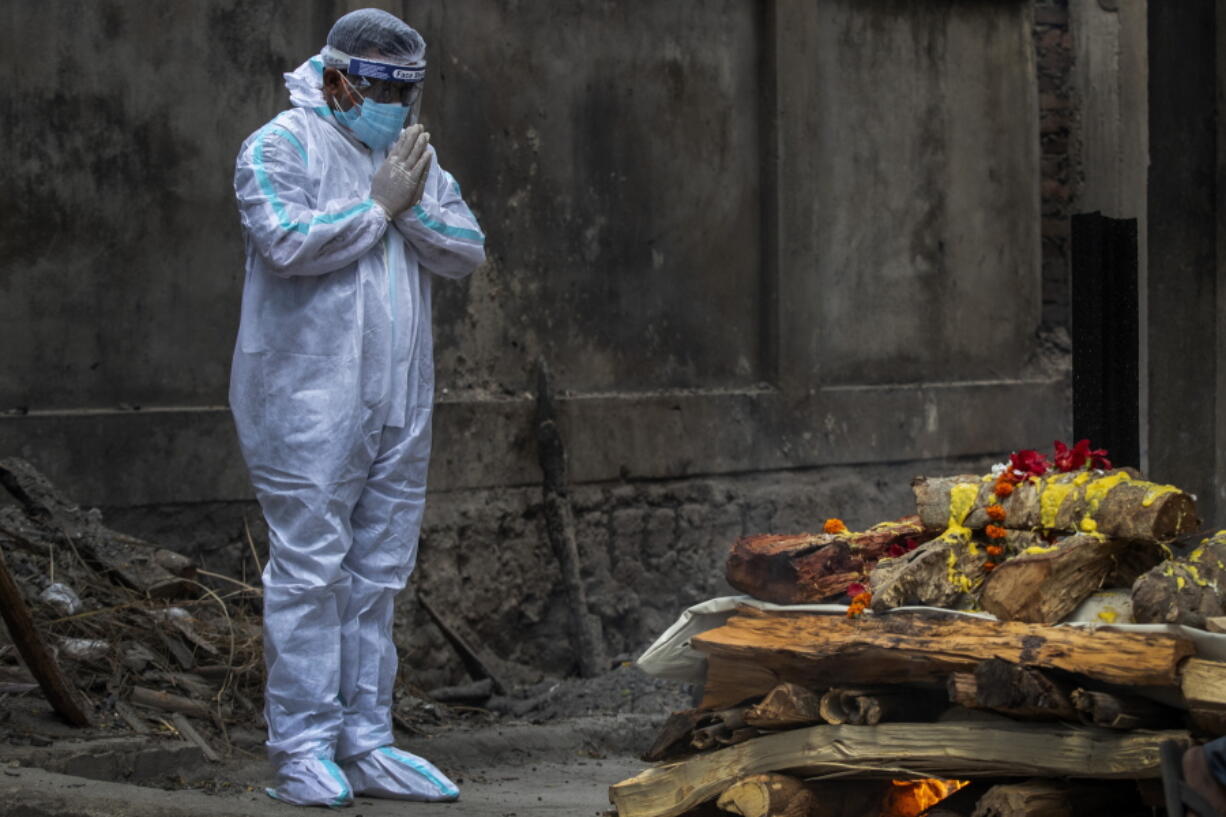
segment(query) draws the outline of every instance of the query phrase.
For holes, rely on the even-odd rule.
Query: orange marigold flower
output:
[[[995,545],[990,545],[986,547],[986,551],[988,555],[993,557],[997,557],[1003,554],[1004,550],[1003,546]]]
[[[1001,522],[1005,520],[1006,516],[1006,512],[1002,505],[994,504],[989,506],[985,509],[988,517],[994,521]]]
[[[824,526],[824,531],[828,534],[838,534],[847,532],[848,529],[842,520],[836,518],[826,519]]]
[[[864,612],[866,605],[859,603],[854,603],[849,606],[846,614],[848,618],[853,618],[857,617]]]
[[[1014,488],[1013,484],[1007,481],[1002,480],[995,483],[994,492],[998,497],[1003,498],[1010,496],[1014,492]]]
[[[983,568],[986,572],[990,572],[994,570],[997,565],[991,562],[987,562],[983,564]]]
[[[998,525],[987,525],[984,530],[987,537],[994,539],[1001,539],[1006,537],[1007,533],[1006,529]]]
[[[855,605],[867,606],[871,603],[872,597],[871,592],[863,591],[855,596],[852,600],[852,604]]]

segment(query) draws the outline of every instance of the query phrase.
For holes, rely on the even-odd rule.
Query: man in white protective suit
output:
[[[483,233],[416,119],[425,72],[425,42],[417,32],[389,13],[365,8],[337,20],[321,53],[284,76],[292,105],[244,141],[236,163],[235,186],[246,245],[246,271],[240,328],[233,360],[230,400],[244,456],[269,529],[271,553],[263,575],[268,749],[279,775],[270,796],[295,805],[346,805],[356,795],[434,801],[456,800],[458,788],[428,761],[394,748],[390,714],[397,661],[392,635],[393,603],[414,567],[426,488],[433,399],[431,287],[435,277],[462,279],[484,260]]]

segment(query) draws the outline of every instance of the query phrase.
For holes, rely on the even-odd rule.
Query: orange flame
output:
[[[923,779],[911,781],[894,780],[884,799],[880,817],[919,817],[935,805],[968,785],[970,781],[960,780]]]

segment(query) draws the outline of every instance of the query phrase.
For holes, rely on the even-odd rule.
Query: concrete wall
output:
[[[436,309],[440,400],[421,581],[486,631],[514,629],[520,659],[556,666],[547,649],[561,608],[534,509],[538,471],[531,442],[527,370],[539,354],[554,365],[573,479],[610,544],[588,569],[603,614],[616,646],[631,648],[678,608],[718,587],[719,552],[736,532],[814,527],[829,514],[867,521],[906,512],[906,479],[1068,435],[1066,375],[1036,339],[1041,313],[1038,123],[1032,16],[1027,2],[861,0],[526,4],[503,0],[383,2],[421,28],[430,44],[432,72],[423,114],[445,165],[455,173],[488,233],[489,263],[467,284],[440,288]],[[0,11],[8,71],[23,80],[0,91],[13,131],[2,221],[0,452],[28,455],[84,502],[106,506],[113,520],[222,559],[250,495],[223,403],[241,279],[240,245],[229,179],[238,142],[284,105],[279,75],[317,50],[331,21],[351,4],[323,2],[50,1]],[[37,72],[13,64],[29,43],[46,43]],[[518,564],[508,586],[486,550]],[[411,648],[424,657],[430,636],[413,631]],[[777,496],[793,512],[757,513]],[[827,477],[856,490],[826,491]]]

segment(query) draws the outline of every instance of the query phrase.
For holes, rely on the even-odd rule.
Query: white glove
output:
[[[410,208],[420,200],[424,186],[424,180],[429,168],[430,156],[426,148],[429,141],[429,134],[425,132],[421,125],[417,124],[405,129],[390,150],[387,157],[372,178],[370,196],[383,210],[389,219]]]

